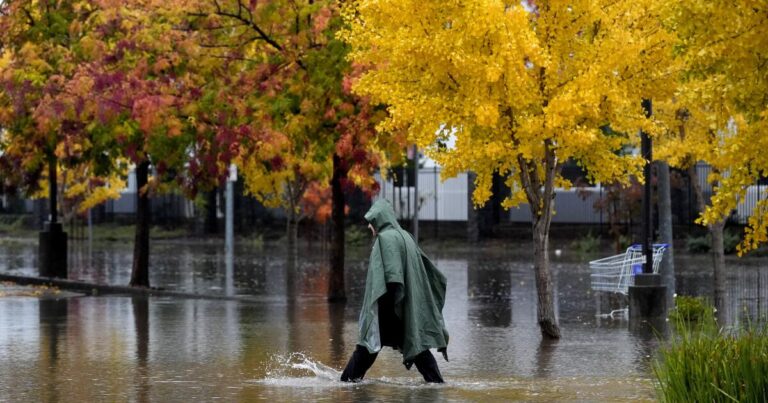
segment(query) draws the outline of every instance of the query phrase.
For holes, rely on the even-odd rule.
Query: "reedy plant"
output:
[[[746,328],[730,331],[718,326],[713,315],[707,315],[701,320],[693,322],[684,320],[684,315],[677,315],[675,328],[677,333],[668,346],[661,348],[659,357],[653,365],[659,399],[664,402],[768,402],[768,327],[748,324]]]

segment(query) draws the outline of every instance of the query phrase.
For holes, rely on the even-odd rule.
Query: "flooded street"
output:
[[[110,295],[57,298],[10,296],[0,298],[0,401],[271,401],[586,401],[655,401],[650,362],[667,331],[662,322],[660,332],[620,319],[600,317],[611,301],[589,291],[588,259],[565,255],[552,261],[556,290],[556,305],[563,335],[559,342],[542,341],[536,321],[536,296],[528,248],[485,247],[474,251],[442,245],[424,247],[449,280],[444,314],[450,334],[449,363],[436,356],[447,384],[426,386],[416,370],[406,371],[397,352],[385,348],[362,384],[339,383],[340,372],[355,347],[358,316],[364,285],[368,246],[351,249],[347,258],[347,305],[326,304],[327,252],[318,245],[302,245],[295,261],[286,258],[285,248],[267,243],[262,247],[238,245],[233,272],[227,273],[221,243],[188,244],[169,241],[153,245],[150,280],[153,286],[200,293],[257,296],[258,302],[247,302]],[[88,251],[74,247],[70,254],[70,278],[125,285],[130,275],[132,245],[103,244]],[[740,320],[744,311],[758,317],[766,311],[766,271],[763,258],[732,261],[729,282],[734,320]],[[711,272],[705,270],[709,257],[702,255],[678,258],[677,293],[705,295],[711,290]],[[36,275],[36,243],[5,243],[0,246],[0,272],[21,275]]]

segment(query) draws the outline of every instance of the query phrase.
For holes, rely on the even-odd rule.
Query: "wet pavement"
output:
[[[293,260],[280,245],[237,245],[233,269],[225,268],[222,244],[214,242],[194,243],[165,242],[152,245],[151,285],[188,292],[258,296],[258,303],[121,295],[38,298],[30,288],[0,297],[0,401],[281,401],[651,401],[656,399],[650,364],[668,331],[664,322],[650,326],[600,316],[625,302],[590,292],[587,258],[567,255],[552,260],[557,307],[563,338],[554,342],[542,340],[536,322],[535,292],[528,248],[521,246],[470,248],[435,245],[425,247],[448,279],[448,294],[444,313],[450,335],[450,363],[437,358],[447,385],[425,386],[416,370],[406,371],[397,352],[384,350],[362,384],[338,383],[339,373],[354,348],[366,267],[367,247],[351,248],[347,258],[347,286],[349,301],[344,305],[325,303],[328,251],[319,245],[304,245]],[[131,245],[103,244],[93,249],[75,245],[70,252],[71,278],[123,285],[129,280]],[[733,322],[747,315],[760,316],[768,306],[765,259],[730,261],[729,289]],[[677,279],[677,293],[703,295],[711,292],[711,274],[706,271],[708,256],[680,256]],[[0,245],[0,272],[21,275],[35,275],[35,245],[21,242],[12,246]]]

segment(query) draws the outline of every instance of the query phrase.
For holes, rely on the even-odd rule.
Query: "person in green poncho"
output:
[[[383,199],[374,203],[364,217],[376,238],[371,252],[364,298],[359,320],[359,335],[356,348],[341,376],[341,380],[347,382],[360,381],[373,363],[382,347],[389,346],[402,352],[404,364],[408,370],[414,363],[426,382],[442,383],[443,379],[430,349],[434,348],[441,352],[447,361],[447,346],[449,338],[442,314],[446,289],[446,278],[420,249],[410,234],[399,226],[390,203]]]

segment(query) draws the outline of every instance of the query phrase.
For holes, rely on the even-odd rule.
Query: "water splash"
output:
[[[313,359],[309,354],[301,352],[273,355],[267,365],[266,377],[252,382],[270,386],[294,388],[342,388],[357,387],[367,385],[374,387],[381,386],[393,387],[399,389],[434,389],[445,388],[466,390],[470,391],[507,388],[514,386],[519,389],[527,386],[529,382],[507,380],[499,382],[461,379],[451,379],[445,384],[428,384],[419,378],[409,377],[385,377],[375,378],[367,377],[362,382],[353,383],[340,381],[341,371],[335,369]]]
[[[336,381],[340,380],[341,372],[335,369],[321,363],[313,360],[308,356],[302,353],[293,353],[289,359],[289,362],[292,369],[303,370],[313,373],[315,377],[327,380]]]
[[[323,387],[344,387],[352,384],[340,381],[341,372],[322,363],[314,360],[307,354],[300,352],[295,352],[285,355],[273,355],[270,362],[267,367],[266,377],[255,382],[273,386],[322,388]]]

